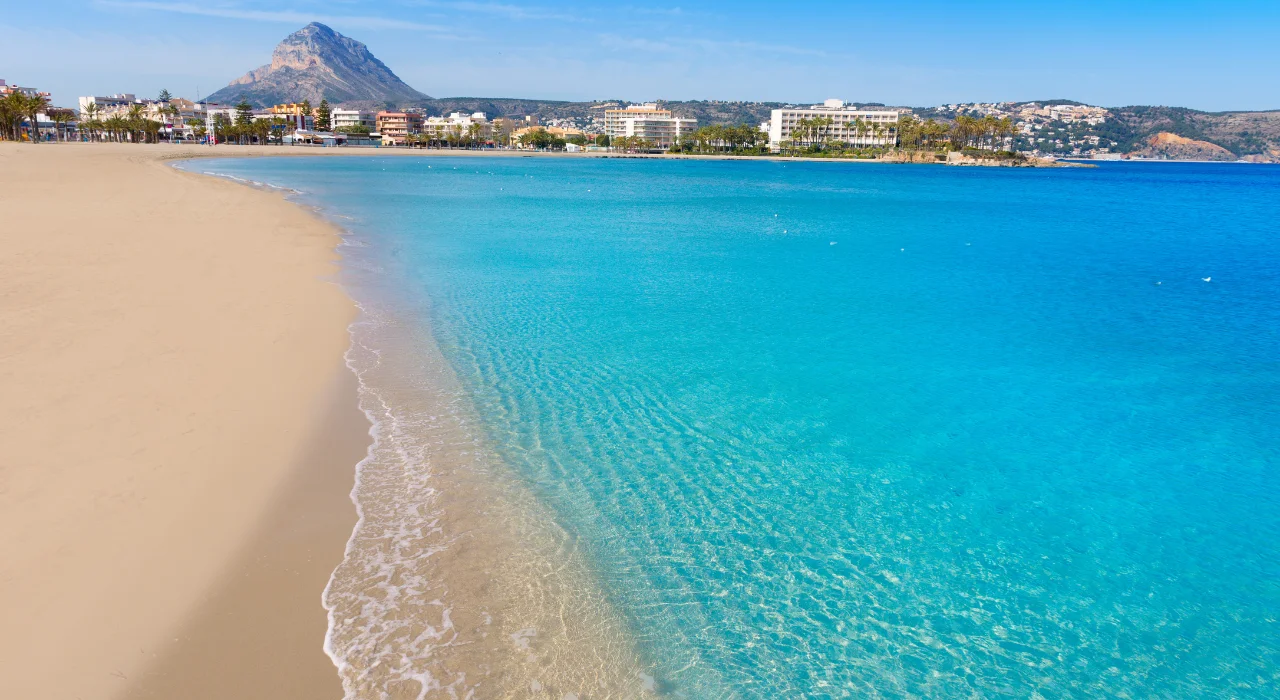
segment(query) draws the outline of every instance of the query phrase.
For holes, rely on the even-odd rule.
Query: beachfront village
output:
[[[920,161],[957,161],[969,157],[1017,159],[1029,156],[1105,157],[1111,144],[1096,135],[1080,134],[1080,127],[1104,124],[1110,114],[1103,108],[1077,104],[1001,103],[952,104],[923,109],[857,105],[833,98],[816,105],[790,105],[772,110],[769,119],[760,124],[706,125],[656,103],[627,104],[618,102],[592,104],[586,117],[541,119],[535,115],[491,117],[480,111],[433,115],[415,109],[373,111],[329,105],[328,101],[287,103],[259,109],[245,102],[229,106],[181,98],[163,91],[153,99],[125,93],[79,97],[75,106],[53,106],[49,93],[0,81],[0,138],[15,140],[152,143],[247,144],[337,147],[464,149],[500,149],[583,152],[766,155],[869,158]]]

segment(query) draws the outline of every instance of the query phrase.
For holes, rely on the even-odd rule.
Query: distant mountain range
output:
[[[480,97],[432,98],[407,85],[360,42],[342,35],[322,24],[312,23],[285,38],[274,50],[271,63],[251,72],[209,96],[208,101],[234,105],[243,98],[256,107],[308,100],[314,105],[327,98],[332,104],[365,109],[414,108],[435,116],[455,111],[484,112],[491,118],[535,116],[543,121],[560,120],[585,125],[601,117],[607,106],[629,104],[626,100],[582,102]],[[1128,106],[1109,109],[1110,117],[1101,125],[1069,124],[1067,144],[1094,137],[1110,146],[1110,152],[1153,158],[1280,161],[1280,111],[1212,113],[1177,107]],[[700,125],[758,123],[769,119],[771,110],[784,106],[781,102],[712,101],[668,101],[663,104],[680,116],[696,118]],[[939,108],[917,108],[920,118],[953,116]],[[1066,100],[1047,100],[1039,104],[1082,104]],[[883,106],[878,102],[858,106]],[[1040,146],[1029,142],[1019,146]],[[1068,145],[1062,155],[1071,153]]]
[[[406,84],[370,52],[363,43],[341,35],[325,25],[314,22],[285,38],[274,50],[271,63],[252,71],[209,96],[207,101],[232,104],[244,100],[257,107],[308,100],[315,104],[326,98],[333,103],[372,103],[381,106],[393,106],[405,102],[416,102],[430,98]]]

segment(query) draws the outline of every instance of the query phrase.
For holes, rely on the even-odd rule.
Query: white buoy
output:
[[[1204,282],[1211,282],[1212,277],[1206,277],[1201,279]]]

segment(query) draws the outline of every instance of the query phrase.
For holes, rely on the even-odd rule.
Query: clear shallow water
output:
[[[192,167],[298,189],[351,229],[362,247],[350,275],[378,277],[366,304],[395,306],[428,329],[469,398],[488,444],[582,546],[603,595],[618,609],[654,670],[656,690],[682,697],[1034,697],[1274,697],[1280,689],[1280,167],[1117,163],[1090,170],[1015,170],[801,163],[384,157],[220,161]]]

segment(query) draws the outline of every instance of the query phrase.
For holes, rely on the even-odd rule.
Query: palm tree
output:
[[[72,111],[67,109],[50,109],[48,115],[55,124],[55,136],[58,141],[65,141],[65,135],[66,125],[74,120],[74,115]]]
[[[38,115],[43,112],[48,108],[48,101],[46,97],[37,93],[27,96],[22,101],[22,114],[27,117],[30,123],[30,128],[29,135],[32,143],[38,142],[40,138],[38,119]]]
[[[126,124],[124,119],[118,115],[114,115],[103,121],[103,126],[108,136],[118,142],[122,140],[121,136],[125,129]]]
[[[11,140],[20,140],[23,94],[15,92],[0,100],[0,138]]]
[[[86,138],[89,142],[95,142],[101,140],[101,135],[103,128],[103,123],[98,119],[81,121],[79,125],[79,132],[82,138]]]
[[[864,144],[862,138],[867,130],[867,124],[860,116],[854,120],[853,127],[855,138],[855,144],[860,146]]]
[[[84,124],[87,128],[91,137],[101,131],[102,124],[98,117],[101,111],[99,105],[95,102],[90,102],[83,108]]]

